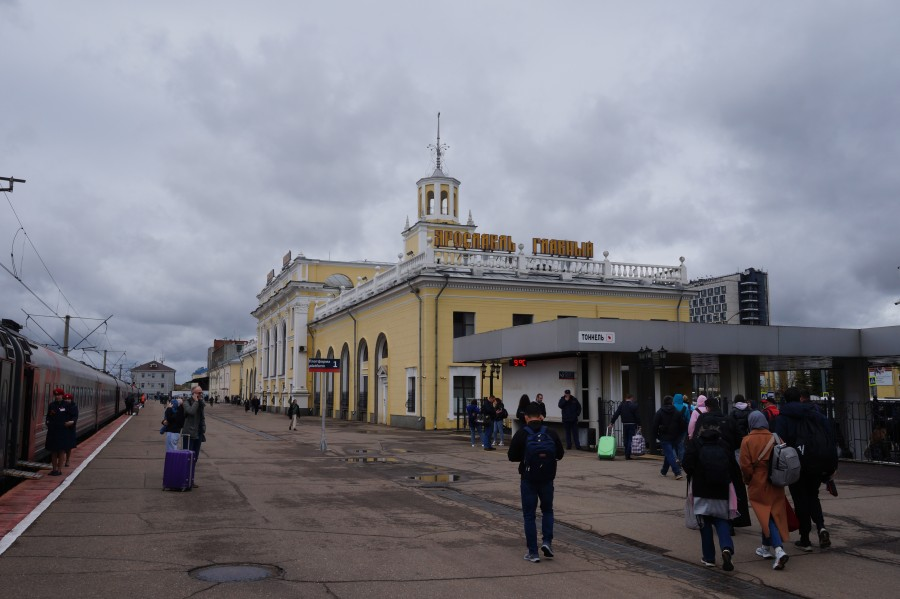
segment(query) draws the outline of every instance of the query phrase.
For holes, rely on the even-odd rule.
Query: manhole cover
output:
[[[200,580],[219,583],[228,582],[249,582],[267,579],[273,577],[281,577],[283,573],[282,569],[275,566],[259,564],[224,564],[198,568],[190,572],[191,576]]]
[[[343,461],[347,462],[358,463],[396,463],[398,459],[391,457],[352,457],[348,458],[344,458]]]
[[[368,450],[366,449],[357,449],[356,452],[357,453],[363,454],[368,453]]]
[[[455,482],[460,480],[460,475],[454,474],[435,474],[433,475],[419,475],[407,477],[411,479],[424,482],[442,483],[451,482]]]

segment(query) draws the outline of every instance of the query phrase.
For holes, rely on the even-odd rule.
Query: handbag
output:
[[[685,518],[685,527],[692,530],[700,530],[700,524],[697,516],[695,515],[693,505],[693,495],[690,486],[689,482],[685,502],[684,514]]]
[[[793,532],[799,530],[800,526],[799,520],[790,502],[785,495],[785,504],[787,515],[788,526],[789,532]]]
[[[631,445],[631,454],[634,456],[640,456],[644,454],[646,447],[646,442],[641,432],[641,428],[639,426],[635,434],[632,438]]]

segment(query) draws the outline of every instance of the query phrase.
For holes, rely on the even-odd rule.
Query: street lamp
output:
[[[493,397],[493,382],[495,378],[499,378],[502,367],[499,363],[491,362],[489,365],[483,361],[481,365],[482,385],[483,390],[483,381],[486,377],[490,376],[489,391],[489,395]]]

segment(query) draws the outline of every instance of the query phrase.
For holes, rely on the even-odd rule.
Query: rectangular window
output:
[[[406,411],[409,413],[415,413],[416,401],[416,376],[410,376],[407,380],[407,392]]]
[[[533,323],[533,314],[512,314],[512,326],[528,325]]]
[[[475,312],[453,312],[453,336],[456,338],[473,335],[475,332]]]
[[[454,376],[453,381],[454,413],[457,417],[466,414],[466,406],[472,399],[476,398],[476,376]]]

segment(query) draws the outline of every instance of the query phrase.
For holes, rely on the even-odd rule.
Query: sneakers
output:
[[[820,548],[827,548],[831,546],[830,535],[828,531],[824,528],[821,528],[818,533]]]
[[[536,563],[541,561],[539,555],[535,553],[528,553],[524,555],[524,560],[531,562]]]
[[[683,474],[678,474],[674,477],[675,479],[676,480],[681,480],[684,478]]]
[[[771,551],[772,550],[771,546],[762,545],[756,549],[755,553],[760,557],[766,559],[772,559],[774,556]]]
[[[813,550],[810,542],[807,538],[807,540],[800,539],[794,543],[797,548],[805,552],[810,552]]]
[[[659,472],[661,473],[659,473],[661,477],[666,477],[667,475],[667,473]]]
[[[789,555],[785,553],[782,547],[777,547],[775,550],[775,561],[773,564],[773,570],[783,570],[786,564],[789,559]]]
[[[549,544],[545,543],[541,546],[541,550],[545,558],[550,559],[554,558],[554,554]]]
[[[706,567],[715,567],[715,563],[713,560],[712,562],[708,561],[701,557],[701,564]]]
[[[491,446],[487,446],[489,447],[484,447],[484,450],[487,451],[496,451],[496,448]]]
[[[723,567],[721,568],[725,571],[734,571],[734,566],[732,563],[732,550],[727,548],[722,550]]]
[[[502,441],[497,444],[500,446],[504,446],[504,444]]]

